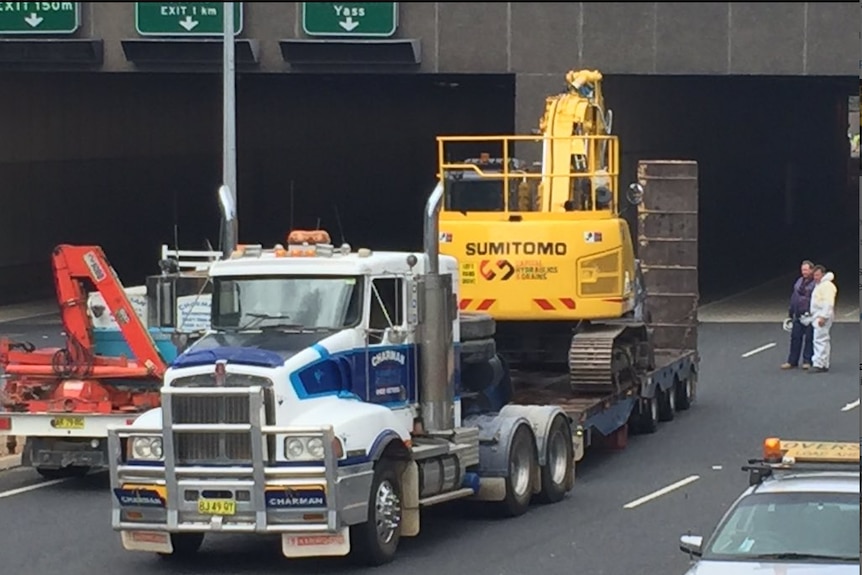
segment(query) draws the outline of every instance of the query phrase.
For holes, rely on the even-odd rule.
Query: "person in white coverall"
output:
[[[826,271],[822,265],[816,265],[813,271],[815,283],[810,302],[810,315],[812,319],[813,331],[813,355],[812,362],[813,368],[811,373],[821,373],[829,371],[831,349],[830,330],[833,323],[837,289],[833,282],[834,274]]]

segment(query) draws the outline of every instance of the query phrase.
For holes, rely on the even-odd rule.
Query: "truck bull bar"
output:
[[[167,387],[162,390],[163,427],[109,426],[108,445],[112,499],[112,528],[118,531],[217,532],[240,533],[335,533],[342,525],[341,489],[355,492],[350,480],[369,474],[366,482],[370,484],[371,469],[339,478],[338,457],[334,449],[336,438],[331,426],[298,427],[294,426],[280,427],[263,425],[264,388],[260,386],[245,387]],[[250,462],[234,464],[215,461],[211,464],[180,465],[177,460],[176,438],[201,433],[248,433],[250,440]],[[172,409],[177,398],[225,398],[248,397],[248,423],[173,423]],[[277,462],[271,448],[291,437],[304,439],[321,438],[325,455],[322,461],[294,462]],[[143,436],[162,438],[163,458],[159,461],[127,460],[122,440]],[[280,492],[292,499],[297,491],[320,490],[325,498],[325,505],[291,506],[268,505],[267,492]],[[227,493],[235,506],[233,513],[206,515],[200,512],[198,502],[205,492]],[[140,505],[121,503],[120,492],[148,493],[157,500],[139,501]]]

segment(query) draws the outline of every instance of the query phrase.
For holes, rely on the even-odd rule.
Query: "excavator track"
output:
[[[571,390],[576,393],[604,393],[618,391],[627,386],[637,377],[638,366],[642,364],[638,355],[646,336],[644,326],[636,324],[631,326],[592,324],[573,336],[568,357]]]

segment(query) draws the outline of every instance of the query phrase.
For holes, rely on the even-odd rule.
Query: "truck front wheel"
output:
[[[382,459],[377,462],[371,487],[368,509],[368,520],[364,523],[352,526],[350,532],[352,554],[357,561],[367,566],[378,566],[389,562],[394,558],[400,539],[400,528],[402,517],[402,497],[401,486],[396,466],[392,461]]]

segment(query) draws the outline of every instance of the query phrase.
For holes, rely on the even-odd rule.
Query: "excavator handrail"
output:
[[[503,181],[503,198],[510,198],[511,179],[516,178],[524,182],[541,180],[536,188],[537,198],[561,189],[560,179],[589,181],[589,192],[580,192],[590,207],[577,209],[580,213],[599,212],[605,214],[619,209],[619,138],[612,134],[574,134],[563,136],[528,135],[437,136],[438,166],[437,179],[444,180],[451,172],[470,172],[481,178]],[[550,169],[546,163],[539,163],[540,169],[536,171],[525,170],[523,166],[513,167],[514,156],[510,152],[510,144],[518,142],[540,144],[542,153],[546,153],[552,142],[562,142],[573,159],[580,159],[580,169],[573,169],[571,160],[564,171]],[[491,154],[482,151],[483,158],[477,161],[465,160],[447,161],[447,143],[484,143],[501,148],[500,155],[494,157],[494,163],[490,162]],[[562,184],[562,188],[570,190],[565,198],[559,192],[556,198],[546,198],[537,211],[560,213],[567,210],[566,205],[572,198],[573,186]],[[596,179],[602,179],[604,185],[610,193],[610,201],[597,208]],[[504,202],[504,212],[519,211],[509,209],[508,200]],[[554,162],[552,166],[563,165]],[[493,169],[483,169],[486,165]]]
[[[535,179],[564,177],[568,178],[572,177],[619,176],[618,171],[602,170],[578,172],[569,171],[551,174],[536,172],[532,172],[521,170],[511,170],[505,169],[501,170],[487,171],[482,170],[477,164],[465,163],[443,163],[440,167],[444,170],[454,170],[471,171],[482,177],[493,179],[500,179],[508,177],[513,178],[524,178]],[[439,172],[436,177],[441,178],[441,174]]]

